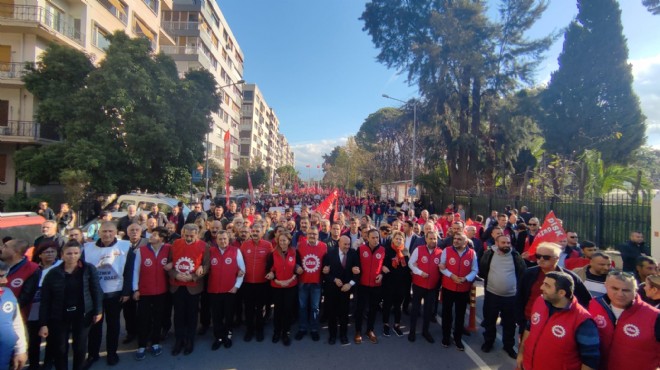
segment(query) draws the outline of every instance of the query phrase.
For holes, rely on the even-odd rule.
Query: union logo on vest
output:
[[[177,272],[184,273],[191,273],[194,271],[195,267],[194,261],[191,258],[187,257],[181,257],[175,264],[175,268]]]
[[[624,333],[628,336],[631,337],[636,337],[640,335],[640,330],[636,325],[630,324],[626,324],[623,328]]]
[[[320,266],[320,260],[318,256],[311,254],[309,254],[304,257],[302,262],[303,266],[303,269],[308,273],[313,273],[319,270]]]
[[[551,330],[554,336],[558,338],[562,338],[566,335],[566,331],[565,328],[560,325],[554,325]]]

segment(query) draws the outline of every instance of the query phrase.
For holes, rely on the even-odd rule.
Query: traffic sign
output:
[[[414,187],[410,187],[408,190],[408,195],[411,196],[416,196],[417,194],[417,189]]]

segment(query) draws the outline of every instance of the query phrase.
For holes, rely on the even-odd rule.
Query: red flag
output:
[[[317,207],[316,211],[320,213],[324,219],[325,219],[329,218],[330,212],[331,212],[330,205],[336,200],[338,195],[338,192],[335,188],[330,195]]]
[[[533,243],[528,251],[530,255],[535,255],[537,246],[542,242],[551,242],[556,243],[565,238],[566,236],[565,232],[561,224],[555,215],[551,210],[544,220],[542,227],[538,232],[534,239]]]
[[[254,201],[254,194],[253,187],[250,175],[249,170],[247,170],[247,178],[249,190],[250,198],[253,203]]]
[[[230,198],[230,186],[231,164],[231,156],[230,139],[230,135],[229,131],[226,131],[224,137],[225,163],[224,161],[225,182],[226,202],[226,206],[229,206]]]

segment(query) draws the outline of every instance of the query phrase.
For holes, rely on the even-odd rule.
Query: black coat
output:
[[[324,282],[328,284],[334,284],[334,280],[338,278],[345,284],[350,282],[351,280],[358,284],[359,282],[359,274],[353,274],[352,269],[354,267],[359,266],[359,257],[356,250],[349,249],[346,255],[346,268],[342,267],[338,248],[334,248],[324,255],[322,263],[324,267],[329,265],[330,269],[328,274],[323,275]]]
[[[49,322],[63,319],[65,310],[63,297],[65,293],[65,277],[64,264],[61,264],[50,271],[44,279],[41,290],[41,299],[39,315],[40,326],[46,326]],[[83,307],[84,319],[91,325],[93,317],[102,313],[103,309],[103,292],[100,286],[99,280],[96,268],[91,264],[82,262],[83,296]]]

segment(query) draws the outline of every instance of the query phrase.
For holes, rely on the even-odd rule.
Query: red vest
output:
[[[34,262],[30,261],[25,258],[24,261],[18,262],[22,264],[20,267],[7,276],[7,287],[11,290],[15,297],[19,297],[23,287],[24,282],[37,270],[39,269],[39,265]]]
[[[273,264],[271,271],[275,274],[275,278],[271,282],[271,286],[274,288],[283,288],[283,287],[275,283],[275,279],[280,280],[289,280],[295,274],[296,264],[296,252],[293,248],[289,247],[284,257],[279,250],[275,250],[272,254],[273,258]],[[290,288],[297,285],[297,279],[294,279],[292,283],[285,288]]]
[[[532,309],[531,324],[529,335],[524,344],[523,366],[525,370],[552,370],[556,369],[571,370],[580,370],[582,363],[579,356],[578,348],[575,336],[577,328],[586,320],[591,318],[589,312],[581,306],[574,297],[568,309],[555,312],[552,316],[548,317],[549,310],[543,297],[539,296],[536,300]]]
[[[183,239],[178,239],[171,245],[171,250],[173,269],[180,273],[185,273],[194,274],[196,269],[202,264],[204,252],[206,247],[206,242],[199,240],[192,244],[186,244]],[[170,279],[170,284],[176,286],[196,286],[197,282],[195,281],[185,282],[174,279]]]
[[[322,262],[323,258],[327,252],[327,245],[322,242],[318,242],[316,246],[312,247],[306,242],[305,242],[298,246],[298,253],[302,262],[303,273],[300,277],[300,283],[308,283],[317,284],[321,282],[321,278]]]
[[[212,294],[227,293],[235,286],[239,269],[237,261],[238,249],[228,245],[223,255],[220,251],[218,247],[211,247],[210,252],[210,266],[207,291]]]
[[[167,292],[167,273],[163,267],[167,264],[171,246],[168,244],[163,244],[156,255],[149,245],[139,247],[140,257],[141,261],[139,275],[138,289],[141,295],[150,296],[163,294]]]
[[[461,257],[453,246],[444,250],[446,253],[446,257],[445,264],[447,269],[453,274],[459,277],[465,277],[472,271],[472,265],[474,261],[475,253],[473,249],[466,247],[466,251]],[[469,291],[472,285],[472,282],[465,282],[458,284],[448,277],[443,275],[442,278],[442,286],[452,291],[459,292],[465,292]]]
[[[427,279],[417,274],[413,274],[412,279],[413,284],[426,289],[436,289],[441,276],[438,266],[440,263],[440,258],[443,250],[439,248],[434,248],[430,254],[427,246],[420,246],[416,249],[418,254],[416,264],[418,268],[429,275]]]
[[[266,273],[266,263],[268,255],[272,252],[271,244],[261,239],[257,244],[251,238],[242,243],[240,249],[244,259],[246,267],[246,270],[244,278],[244,282],[251,283],[263,283],[267,281],[265,277]]]
[[[593,299],[589,305],[589,311],[593,317],[599,332],[600,340],[600,369],[606,370],[623,369],[646,370],[654,370],[660,367],[660,344],[656,341],[654,329],[660,311],[642,301],[639,295],[636,296],[631,307],[625,309],[616,323],[612,322],[611,312],[609,308],[605,308],[603,298]]]
[[[360,268],[361,272],[360,277],[360,285],[371,287],[377,287],[381,286],[382,282],[377,283],[376,280],[377,275],[381,274],[383,264],[385,255],[385,250],[381,245],[377,246],[373,252],[367,244],[363,244],[357,249],[360,260]]]

